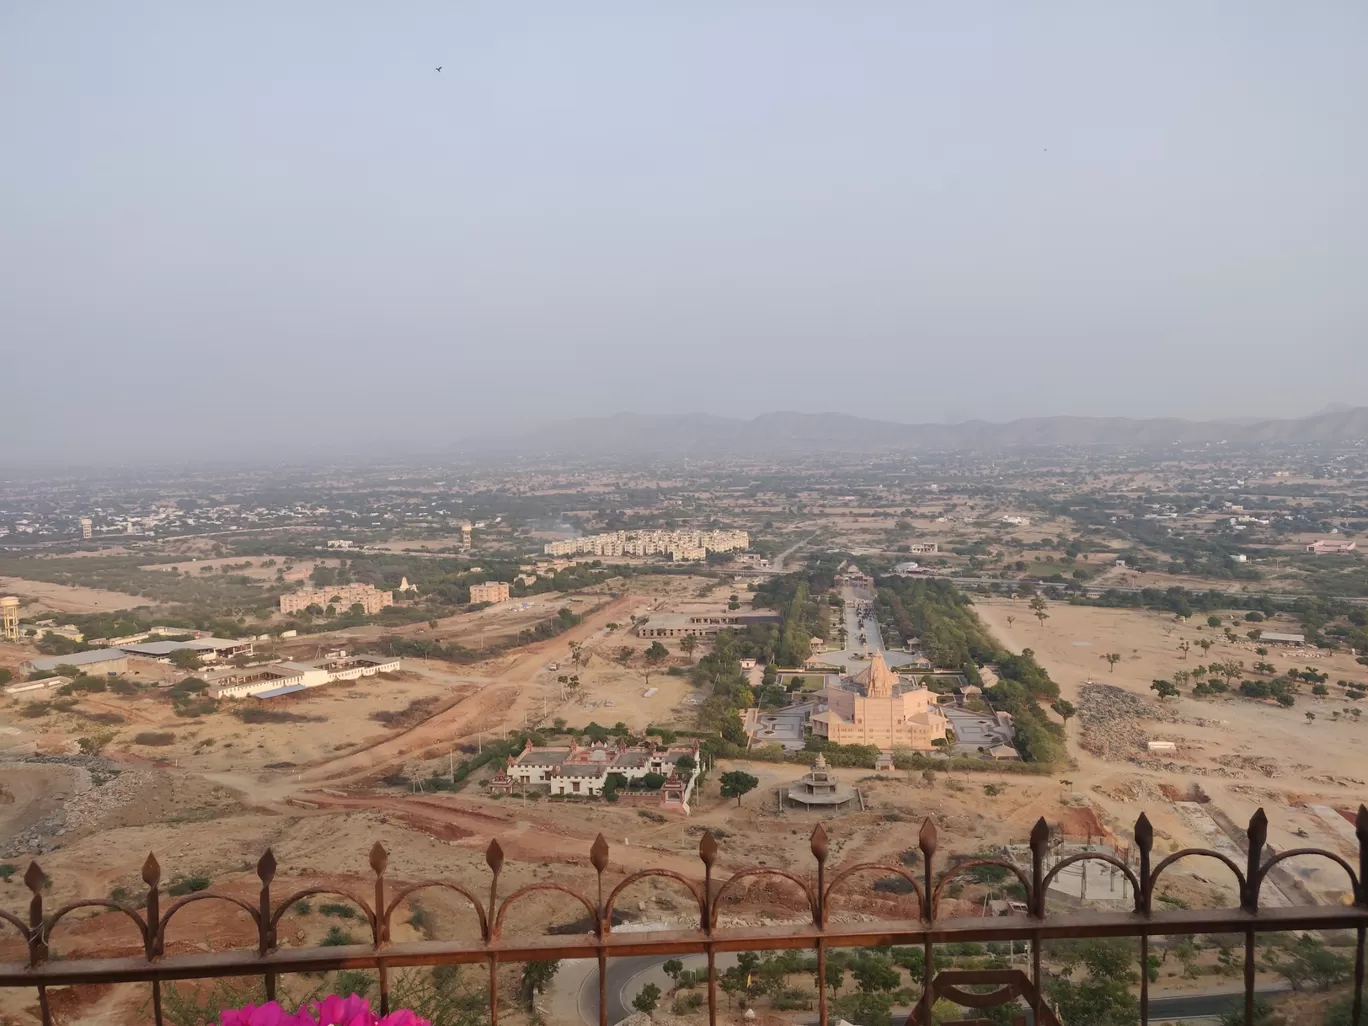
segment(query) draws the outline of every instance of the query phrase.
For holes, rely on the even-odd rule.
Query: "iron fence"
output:
[[[841,948],[916,945],[924,951],[922,997],[906,1021],[913,1026],[931,1023],[931,1008],[940,997],[979,1010],[1024,1000],[1041,1026],[1059,1026],[1042,989],[1041,942],[1079,938],[1138,938],[1140,1022],[1149,1015],[1148,945],[1155,936],[1209,934],[1244,935],[1244,1019],[1255,1023],[1256,936],[1270,931],[1355,931],[1351,1023],[1362,1023],[1366,929],[1368,924],[1368,808],[1357,812],[1358,866],[1330,851],[1303,847],[1265,856],[1267,820],[1260,808],[1247,826],[1245,866],[1211,849],[1183,849],[1153,862],[1153,829],[1143,813],[1133,828],[1137,867],[1106,852],[1082,851],[1047,866],[1051,830],[1042,818],[1031,831],[1029,870],[1001,859],[970,859],[939,868],[937,826],[928,819],[918,834],[919,866],[865,862],[828,866],[828,837],[820,824],[811,835],[812,870],[804,875],[772,867],[749,867],[720,878],[715,872],[720,848],[710,832],[699,842],[700,879],[663,868],[641,870],[612,883],[609,846],[600,834],[587,853],[598,883],[592,895],[555,882],[532,883],[500,897],[503,852],[495,839],[485,851],[490,874],[486,896],[457,881],[427,880],[395,886],[386,876],[388,854],[377,841],[370,854],[374,893],[367,896],[313,886],[277,898],[272,889],[277,863],[269,849],[256,865],[260,888],[256,903],[211,891],[192,893],[163,907],[160,866],[150,854],[142,868],[146,902],[139,907],[111,900],[80,900],[49,911],[43,902],[47,876],[34,862],[22,878],[32,895],[26,919],[0,909],[0,919],[20,934],[29,954],[23,963],[0,963],[0,988],[36,988],[44,1026],[53,1022],[47,989],[65,985],[150,982],[153,1020],[163,1026],[162,983],[258,974],[273,999],[280,974],[366,968],[377,972],[381,1009],[389,1010],[389,972],[399,967],[478,964],[488,967],[490,1024],[497,1026],[500,1012],[498,967],[506,963],[585,958],[597,961],[600,1026],[608,1026],[607,963],[613,957],[700,954],[707,958],[707,1006],[710,1024],[717,1023],[718,953],[794,949],[815,950],[818,981],[825,981],[828,951]],[[345,897],[362,911],[371,931],[369,945],[281,948],[276,935],[282,918],[295,903],[313,896]],[[167,933],[180,910],[202,901],[226,902],[248,914],[258,932],[256,949],[165,955]],[[671,879],[692,897],[697,910],[697,928],[645,933],[613,933],[613,912],[625,888],[648,878]],[[479,935],[456,941],[390,942],[391,919],[403,900],[432,887],[452,892],[471,905]],[[1344,870],[1354,902],[1343,905],[1260,906],[1260,891],[1270,872],[1285,860],[1306,855],[1329,860]],[[1094,860],[1125,876],[1135,901],[1127,911],[1048,913],[1046,895],[1053,879],[1072,864]],[[1230,909],[1153,909],[1156,886],[1171,866],[1191,858],[1214,859],[1228,870],[1238,887],[1239,907]],[[142,955],[112,958],[56,957],[50,948],[64,920],[78,909],[102,909],[126,916],[141,941]],[[721,927],[718,910],[745,880],[780,878],[795,887],[811,918],[801,926]],[[996,867],[1015,878],[1025,895],[1026,914],[995,917],[938,915],[947,886],[979,867]],[[872,874],[905,879],[918,908],[918,918],[833,923],[832,913],[855,877]],[[502,932],[509,910],[532,893],[561,892],[582,906],[593,927],[584,934],[506,939]],[[965,941],[1029,941],[1031,970],[933,970],[935,946]],[[828,988],[817,986],[819,1024],[828,1023]],[[963,989],[996,986],[991,993]]]

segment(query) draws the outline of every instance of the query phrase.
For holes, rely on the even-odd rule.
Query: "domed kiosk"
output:
[[[787,798],[790,803],[809,809],[842,808],[846,803],[859,801],[859,794],[853,787],[840,783],[828,767],[823,755],[818,753],[809,772],[788,788]]]

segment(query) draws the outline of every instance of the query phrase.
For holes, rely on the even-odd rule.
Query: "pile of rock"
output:
[[[1081,686],[1078,716],[1080,724],[1080,745],[1086,751],[1105,760],[1127,760],[1145,749],[1146,735],[1139,725],[1141,720],[1150,716],[1150,709],[1138,696],[1112,685],[1089,683]]]
[[[84,830],[96,826],[110,812],[131,802],[147,792],[153,781],[153,776],[150,771],[138,769],[124,771],[101,786],[93,786],[74,795],[65,805],[65,826],[68,831]]]

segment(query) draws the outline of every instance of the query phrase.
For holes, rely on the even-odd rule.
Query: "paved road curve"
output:
[[[656,982],[664,992],[663,973],[658,969],[667,959],[661,956],[640,956],[610,959],[607,964],[607,991],[608,1023],[613,1026],[632,1013],[631,1000],[647,982]],[[1151,997],[1149,1023],[1154,1024],[1187,1019],[1214,1018],[1243,1004],[1243,993],[1231,992]],[[580,990],[578,1005],[584,1026],[597,1026],[599,1021],[598,980],[596,971],[588,974]],[[682,956],[687,968],[701,968],[705,963],[701,956]],[[1271,997],[1287,988],[1273,987],[1256,991],[1260,997]],[[894,1009],[896,1019],[911,1013],[910,1008]],[[719,970],[725,967],[734,956],[720,956]],[[814,1018],[803,1026],[817,1026]]]

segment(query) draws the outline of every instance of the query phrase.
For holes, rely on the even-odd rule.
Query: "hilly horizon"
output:
[[[960,450],[988,451],[1060,445],[1155,447],[1182,444],[1225,443],[1234,445],[1338,443],[1368,438],[1368,407],[1342,407],[1299,418],[1247,418],[1201,421],[1178,418],[1148,418],[1061,416],[1024,418],[1006,422],[974,420],[951,424],[912,424],[865,418],[839,413],[767,412],[750,419],[697,413],[677,414],[618,413],[601,417],[560,420],[519,436],[483,436],[458,443],[456,448],[487,453],[570,453],[594,456],[625,455],[714,456],[796,452],[871,453],[893,450],[949,451]]]

